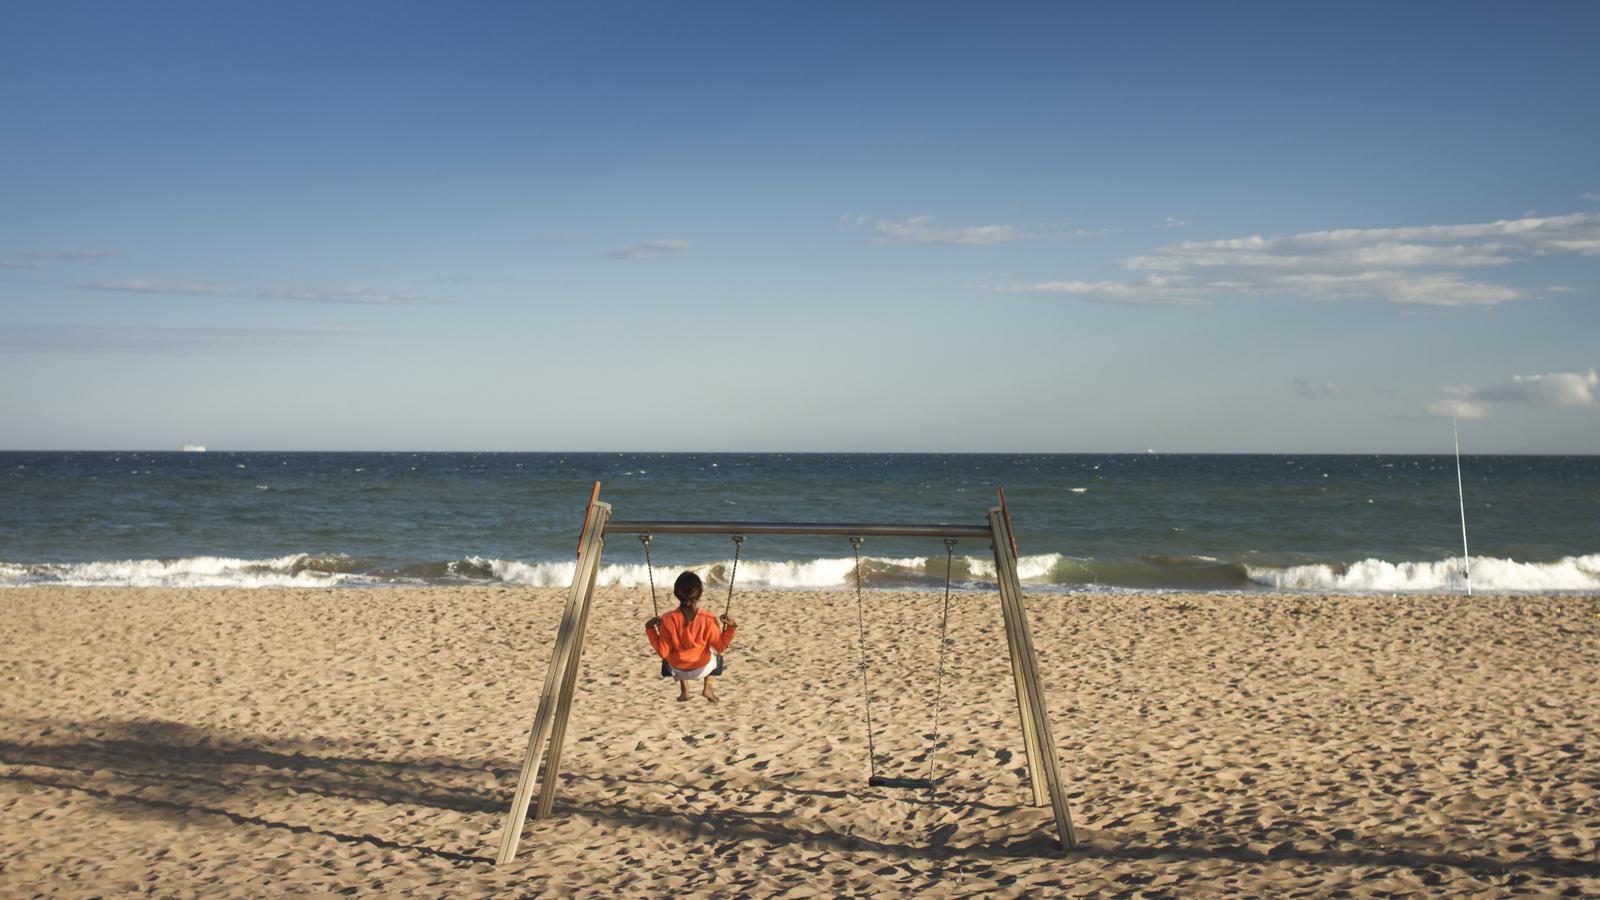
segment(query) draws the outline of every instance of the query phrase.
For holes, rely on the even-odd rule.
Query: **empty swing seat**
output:
[[[869,786],[908,789],[924,789],[931,790],[936,787],[936,783],[933,779],[923,778],[901,778],[885,776],[871,776],[868,782]]]

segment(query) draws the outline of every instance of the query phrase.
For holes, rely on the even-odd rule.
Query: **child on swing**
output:
[[[702,694],[708,702],[719,702],[713,684],[713,675],[721,672],[721,654],[726,651],[736,632],[736,623],[726,613],[718,619],[711,611],[697,609],[704,588],[701,579],[693,572],[685,571],[676,580],[673,590],[680,607],[662,616],[650,618],[645,624],[646,636],[657,653],[664,659],[679,687],[679,703],[689,700],[689,682],[704,679]]]

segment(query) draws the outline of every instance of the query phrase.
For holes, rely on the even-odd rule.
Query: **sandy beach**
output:
[[[1472,894],[1600,895],[1600,602],[1592,597],[1449,597],[1210,595],[1030,596],[1027,601],[1081,848],[1060,853],[1047,807],[1030,806],[996,597],[971,593],[954,598],[937,744],[930,740],[938,671],[939,595],[876,593],[866,599],[875,740],[886,775],[926,776],[930,762],[940,785],[931,793],[870,788],[853,595],[842,593],[740,593],[734,611],[741,625],[717,703],[676,703],[641,633],[650,597],[639,590],[602,589],[592,619],[553,819],[528,823],[516,863],[497,869],[491,859],[523,755],[564,591],[504,588],[194,590],[29,588],[0,591],[0,847],[0,885],[7,896],[132,893],[248,896],[328,892],[440,895],[739,893],[765,896],[1062,891],[1138,896]]]

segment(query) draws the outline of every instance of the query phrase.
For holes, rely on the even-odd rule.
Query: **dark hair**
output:
[[[685,571],[677,577],[673,590],[674,596],[681,601],[702,593],[703,589],[703,583],[699,576],[691,571]]]

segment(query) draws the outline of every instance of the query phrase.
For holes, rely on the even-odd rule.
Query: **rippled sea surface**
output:
[[[1600,456],[1463,456],[1462,475],[1471,570],[1464,568],[1455,460],[1448,456],[484,453],[0,453],[0,584],[341,585],[495,582],[563,585],[570,575],[578,528],[594,480],[619,519],[983,523],[1000,484],[1007,490],[1026,580],[1036,589],[1271,589],[1365,591],[1462,589],[1468,572],[1479,590],[1600,590]],[[743,547],[738,579],[754,587],[827,588],[853,586],[854,562],[843,538],[751,537]],[[869,540],[863,574],[870,587],[938,586],[944,579],[947,556],[938,540]],[[725,578],[733,549],[727,538],[658,535],[651,547],[658,568],[696,567],[714,581]],[[620,534],[607,541],[603,581],[644,583],[644,558],[637,540]],[[957,588],[982,587],[993,568],[988,542],[967,540],[957,547],[950,571]]]

